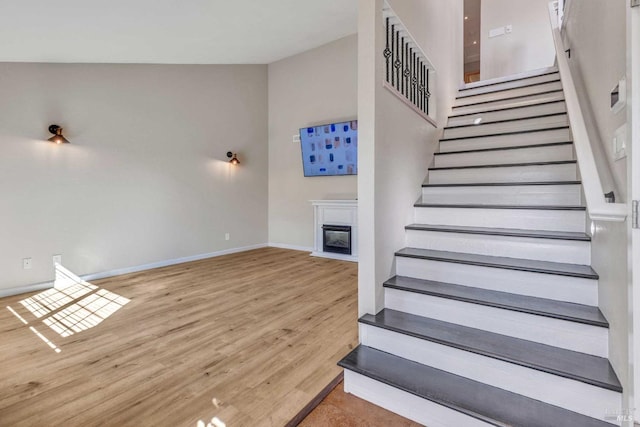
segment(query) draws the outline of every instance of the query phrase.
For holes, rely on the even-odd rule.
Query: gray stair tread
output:
[[[528,88],[533,88],[550,84],[555,83],[561,83],[559,76],[555,79],[549,80],[541,82],[530,82],[521,86],[501,88],[495,87],[489,90],[476,93],[464,93],[463,90],[470,90],[473,88],[466,89],[459,91],[457,97],[456,95],[456,100],[464,100],[476,97],[489,95],[493,95],[496,97],[500,97],[502,92],[508,92]]]
[[[556,66],[533,71],[537,71],[527,75],[518,75],[506,76],[493,79],[483,80],[466,84],[462,87],[459,88],[459,93],[467,90],[471,90],[483,87],[505,84],[512,82],[537,78],[546,75],[560,73]]]
[[[459,108],[463,108],[467,107],[480,105],[512,100],[550,94],[563,92],[563,89],[557,89],[553,90],[523,95],[519,95],[510,97],[499,97],[501,98],[487,100],[463,105],[455,105],[452,107],[453,109],[451,116],[455,116],[455,110]],[[510,106],[506,108],[511,108]]]
[[[499,132],[491,134],[486,134],[466,136],[450,138],[446,138],[440,139],[440,142],[447,141],[464,140],[469,139],[484,138],[500,136],[517,135],[522,134],[544,132],[558,130],[570,129],[570,126],[566,125],[560,126],[552,126],[545,128],[526,130]]]
[[[554,181],[532,182],[517,182],[509,182],[469,183],[436,184],[432,184],[426,183],[421,186],[424,187],[470,187],[493,186],[549,186],[576,185],[580,185],[582,181]]]
[[[359,322],[418,338],[529,368],[618,392],[622,392],[622,387],[608,359],[535,342],[459,325],[388,309],[384,309],[376,315],[364,315]]]
[[[551,104],[555,103],[566,102],[562,99],[560,100],[552,100],[536,102],[524,105],[508,107],[504,108],[496,108],[483,110],[475,112],[462,113],[456,114],[455,111],[448,117],[450,118],[456,118],[474,115],[479,115],[489,113],[500,112],[504,111],[515,110],[532,107]],[[560,90],[556,92],[561,92]]]
[[[534,297],[453,284],[407,277],[395,276],[384,283],[384,287],[443,298],[530,314],[595,326],[608,328],[609,324],[598,307]]]
[[[530,427],[547,427],[552,426],[575,427],[611,427],[611,424],[510,392],[405,359],[360,345],[338,363],[342,367],[391,386],[497,426]]]
[[[567,142],[548,143],[542,144],[537,144],[517,146],[498,147],[494,148],[488,148],[467,150],[446,152],[442,152],[434,153],[435,156],[440,156],[472,153],[493,151],[516,150],[522,149],[541,148],[546,148],[555,146],[566,145],[570,145],[574,143],[569,141]]]
[[[479,165],[458,166],[444,167],[435,167],[429,168],[429,171],[445,170],[466,169],[498,168],[515,167],[547,166],[550,165],[577,164],[577,160],[564,160],[562,161],[532,162],[522,163],[514,163]]]
[[[506,205],[484,204],[442,204],[422,203],[420,202],[413,205],[417,208],[445,208],[478,209],[510,209],[533,210],[557,210],[580,211],[587,210],[584,206],[537,205]]]
[[[555,113],[539,114],[525,117],[502,119],[491,121],[481,122],[477,124],[472,123],[468,124],[445,126],[444,130],[458,129],[463,128],[476,128],[480,130],[484,126],[494,124],[506,123],[522,121],[544,118],[552,117],[557,116],[567,116],[568,114],[566,111],[561,113]]]
[[[493,256],[463,253],[431,250],[415,248],[405,248],[395,253],[397,256],[424,259],[447,262],[480,266],[515,270],[558,275],[591,279],[599,279],[597,274],[589,265],[584,265],[563,263]]]
[[[472,234],[497,235],[517,237],[538,238],[564,240],[591,241],[591,237],[585,233],[575,232],[567,232],[540,230],[508,229],[485,227],[454,226],[450,225],[438,225],[416,224],[412,224],[405,227],[406,229],[422,231],[434,231],[460,233]]]

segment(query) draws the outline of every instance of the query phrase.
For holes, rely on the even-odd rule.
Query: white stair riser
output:
[[[508,109],[516,107],[528,106],[543,103],[555,101],[560,101],[564,100],[564,93],[560,91],[556,92],[535,95],[519,98],[507,100],[498,100],[481,104],[455,108],[453,109],[451,117],[455,117],[456,115],[467,114],[496,110]]]
[[[483,80],[478,81],[469,83],[465,83],[460,86],[460,89],[468,89],[475,88],[484,87],[491,84],[500,83],[511,82],[519,79],[523,79],[541,76],[541,75],[549,73],[557,73],[559,68],[551,66],[539,69],[525,71],[520,73]]]
[[[561,90],[562,86],[560,82],[551,82],[538,85],[527,87],[513,89],[501,92],[497,94],[490,93],[456,99],[455,104],[456,107],[460,107],[483,102],[498,100],[505,100],[516,97],[535,95],[552,91]]]
[[[514,205],[542,205],[575,206],[581,205],[581,187],[578,183],[574,185],[554,185],[490,186],[446,187],[423,187],[423,195],[422,202],[427,203],[452,204],[491,204]]]
[[[554,73],[532,77],[524,79],[508,81],[502,83],[461,90],[459,93],[460,98],[488,93],[494,93],[495,97],[500,95],[495,93],[497,91],[503,91],[509,89],[521,88],[521,87],[555,81],[560,79],[559,73]]]
[[[622,402],[621,394],[605,389],[555,375],[477,354],[364,324],[360,324],[360,336],[362,344],[407,359],[519,394],[598,419],[603,420],[608,408],[619,408]]]
[[[399,311],[505,335],[601,357],[608,357],[608,332],[606,328],[503,309],[433,296],[398,290],[390,288],[385,288],[385,308]]]
[[[483,124],[461,127],[444,129],[444,138],[462,138],[471,136],[475,136],[497,134],[509,132],[537,130],[565,126],[569,126],[568,117],[565,115],[556,115],[552,116],[532,118],[506,122]]]
[[[449,427],[453,426],[476,427],[492,427],[494,424],[489,424],[464,414],[460,412],[435,403],[349,370],[344,370],[344,389],[346,393],[350,393],[374,404],[418,423],[432,427]]]
[[[573,146],[570,144],[565,144],[546,147],[538,147],[492,151],[486,151],[467,153],[459,153],[439,155],[435,156],[434,167],[441,167],[472,166],[479,165],[487,165],[496,164],[497,160],[501,164],[510,164],[540,162],[563,161],[574,159]]]
[[[598,281],[590,279],[514,270],[421,259],[402,257],[396,257],[396,275],[450,283],[492,290],[582,304],[594,306],[598,306]]]
[[[453,116],[448,119],[447,126],[453,126],[468,125],[475,124],[476,119],[481,118],[483,124],[504,120],[517,119],[548,114],[561,113],[566,113],[566,104],[563,102],[553,102],[525,107],[492,112],[483,112],[475,114],[460,116]]]
[[[475,227],[511,228],[522,229],[579,232],[584,232],[585,226],[585,211],[560,210],[514,209],[509,209],[429,207],[416,207],[414,222],[420,224],[468,226]]]
[[[517,134],[510,134],[494,136],[460,139],[442,140],[440,144],[440,152],[452,152],[495,148],[518,147],[551,143],[568,142],[572,140],[570,130],[567,128],[539,131]]]
[[[577,179],[577,167],[575,163],[566,163],[562,164],[521,166],[477,168],[459,169],[429,170],[428,175],[428,182],[431,184],[451,184],[474,183],[499,183],[534,182],[573,181]]]
[[[406,242],[408,247],[443,251],[469,253],[492,256],[510,257],[515,258],[586,265],[590,265],[590,242],[582,241],[536,238],[529,238],[505,236],[416,230],[406,230]]]

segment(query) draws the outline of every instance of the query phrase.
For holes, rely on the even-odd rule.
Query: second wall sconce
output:
[[[229,163],[236,165],[240,164],[240,162],[237,157],[237,154],[230,151],[228,152],[227,153],[227,157],[230,158]]]
[[[54,125],[50,125],[48,129],[51,134],[55,135],[47,140],[49,141],[57,144],[68,143],[70,142],[62,135],[62,132],[63,128],[57,125],[53,124]]]

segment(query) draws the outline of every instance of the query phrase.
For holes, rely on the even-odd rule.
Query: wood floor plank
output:
[[[63,307],[38,319],[19,302],[34,294],[0,298],[0,425],[25,426],[35,425],[194,426],[200,419],[206,423],[216,416],[228,426],[284,425],[340,371],[335,364],[357,344],[357,264],[311,257],[307,253],[273,248],[267,248],[141,272],[93,282],[98,287],[128,299],[127,303],[94,327],[63,338],[42,322]],[[58,354],[30,330],[31,325],[61,350]],[[6,307],[11,308],[29,323],[24,323]]]

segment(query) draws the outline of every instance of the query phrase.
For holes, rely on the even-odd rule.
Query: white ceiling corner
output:
[[[195,64],[266,64],[310,49],[357,32],[357,0],[93,0],[0,0],[0,62],[136,63]]]

